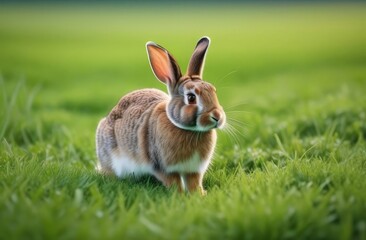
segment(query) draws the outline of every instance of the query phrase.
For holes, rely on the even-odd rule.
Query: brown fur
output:
[[[217,99],[216,90],[212,85],[201,80],[204,60],[209,42],[208,38],[203,38],[198,43],[189,65],[188,75],[182,76],[178,65],[172,56],[163,48],[153,43],[148,43],[148,52],[152,68],[157,78],[168,86],[170,96],[159,90],[153,89],[144,89],[132,92],[123,97],[106,118],[102,119],[97,128],[97,153],[102,171],[109,173],[113,172],[112,155],[124,154],[138,164],[151,166],[153,170],[153,175],[168,187],[177,184],[179,192],[183,190],[182,179],[188,191],[198,191],[202,194],[205,194],[202,184],[203,175],[206,168],[202,170],[197,169],[192,172],[184,165],[186,160],[194,161],[197,154],[203,166],[207,166],[212,156],[216,142],[216,133],[215,128],[222,126],[225,122],[225,114]],[[185,104],[186,91],[193,91],[198,100],[197,104]],[[171,172],[166,169],[182,169],[177,172]]]

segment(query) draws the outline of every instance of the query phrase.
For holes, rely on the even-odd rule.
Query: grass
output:
[[[366,33],[362,24],[366,19],[364,3],[352,4],[257,5],[210,6],[202,10],[183,5],[179,9],[163,6],[147,7],[125,6],[92,6],[2,5],[0,10],[0,239],[113,239],[119,238],[186,239],[366,239],[366,94]],[[216,154],[203,182],[209,196],[180,195],[173,189],[166,189],[152,177],[124,180],[98,175],[94,170],[95,161],[94,134],[99,119],[106,115],[122,95],[135,89],[149,87],[164,88],[154,77],[148,65],[144,44],[151,39],[171,50],[184,70],[196,40],[203,35],[209,35],[213,41],[207,57],[204,77],[217,87],[220,101],[226,110],[235,132],[220,132]]]

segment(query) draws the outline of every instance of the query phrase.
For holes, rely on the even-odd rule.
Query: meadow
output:
[[[366,5],[361,3],[322,4],[217,5],[141,6],[119,5],[0,5],[0,239],[278,239],[366,239],[366,30]],[[123,179],[98,174],[94,169],[96,161],[95,146],[95,130],[99,120],[104,117],[124,94],[136,89],[151,87],[166,90],[163,84],[156,80],[148,64],[145,47],[146,41],[153,41],[167,48],[176,58],[184,71],[197,40],[206,34],[212,40],[206,61],[204,78],[216,86],[219,99],[227,113],[229,128],[220,132],[214,159],[204,179],[204,186],[208,192],[206,197],[177,193],[176,189],[166,189],[155,179],[147,176],[139,179]]]

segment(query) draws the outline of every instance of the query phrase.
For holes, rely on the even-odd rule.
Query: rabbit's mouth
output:
[[[226,121],[226,117],[224,112],[220,110],[216,109],[213,110],[207,113],[202,114],[197,117],[197,127],[200,129],[205,129],[206,131],[217,128],[221,130],[224,126]]]

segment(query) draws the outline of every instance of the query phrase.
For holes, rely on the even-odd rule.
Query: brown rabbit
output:
[[[203,176],[210,163],[216,143],[216,128],[221,128],[225,125],[226,116],[217,99],[216,90],[214,86],[202,80],[202,74],[205,58],[210,41],[209,37],[203,37],[198,42],[189,63],[187,73],[182,75],[178,64],[171,54],[162,47],[152,42],[146,44],[150,65],[156,77],[167,86],[169,95],[157,89],[144,89],[135,91],[125,95],[106,117],[101,120],[97,128],[96,139],[97,155],[100,161],[99,168],[102,172],[115,174],[119,177],[125,177],[129,175],[151,174],[168,187],[176,184],[179,190],[198,191],[203,195],[205,194],[202,184]]]

